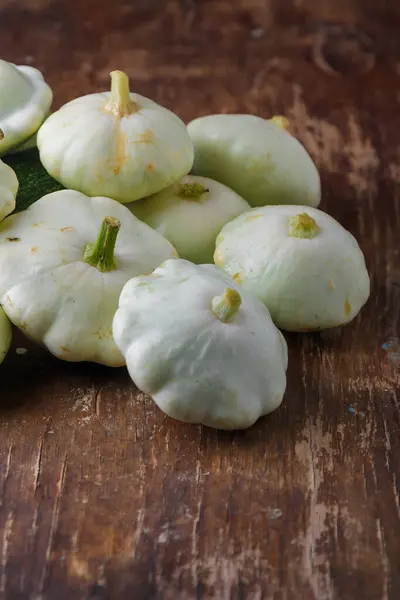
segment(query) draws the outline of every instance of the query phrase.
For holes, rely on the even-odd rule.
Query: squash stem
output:
[[[212,311],[219,320],[224,323],[231,321],[238,311],[242,301],[240,294],[237,291],[230,288],[226,288],[221,296],[217,296],[212,299]]]
[[[282,116],[275,116],[271,118],[271,121],[280,128],[286,130],[289,128],[289,121],[286,117]]]
[[[111,96],[105,107],[105,109],[120,118],[128,116],[138,110],[138,105],[130,98],[129,80],[128,76],[123,72],[117,70],[110,73],[111,79]]]
[[[86,245],[84,256],[84,261],[97,269],[101,272],[111,271],[117,268],[114,256],[115,245],[120,226],[120,222],[116,219],[112,217],[105,217],[102,223],[99,235],[96,242],[93,244],[90,243]]]
[[[186,183],[179,186],[178,196],[185,199],[191,199],[196,200],[200,199],[203,194],[210,191],[202,185],[198,183]]]
[[[314,219],[305,212],[289,218],[289,235],[292,237],[302,238],[306,238],[310,239],[314,237],[319,232],[319,228],[317,224]]]

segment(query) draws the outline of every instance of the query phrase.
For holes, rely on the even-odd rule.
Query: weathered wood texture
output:
[[[111,68],[127,70],[137,91],[166,105],[186,120],[204,113],[245,111],[265,115],[283,113],[290,118],[293,130],[310,150],[321,170],[324,192],[323,207],[355,234],[365,252],[372,279],[372,297],[357,321],[344,329],[312,335],[287,335],[290,349],[289,383],[284,403],[277,412],[242,434],[229,434],[173,423],[132,386],[125,371],[61,363],[19,337],[1,371],[0,594],[8,600],[135,599],[396,600],[400,599],[400,482],[399,369],[400,227],[400,4],[395,0],[180,0],[105,1],[101,0],[0,0],[0,55],[8,60],[38,66],[55,90],[57,106],[75,96],[107,88]],[[14,352],[21,344],[30,350],[24,357]]]

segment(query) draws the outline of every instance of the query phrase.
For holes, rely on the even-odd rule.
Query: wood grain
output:
[[[166,105],[186,120],[211,112],[252,112],[266,116],[278,113],[288,115],[293,132],[306,144],[321,169],[324,193],[322,206],[357,237],[366,256],[372,280],[372,297],[358,319],[346,328],[319,334],[287,336],[290,353],[288,390],[282,408],[246,432],[230,434],[179,424],[168,419],[132,385],[125,371],[60,363],[16,334],[12,351],[2,367],[0,399],[1,462],[0,485],[0,597],[12,600],[126,600],[130,599],[201,600],[398,600],[400,596],[400,421],[399,417],[400,287],[400,109],[400,5],[394,0],[380,3],[373,0],[146,0],[106,2],[102,0],[0,0],[0,55],[7,60],[38,66],[55,90],[55,106],[80,95],[107,88],[112,68],[127,70],[136,90]],[[24,356],[14,352],[20,346],[29,348]]]

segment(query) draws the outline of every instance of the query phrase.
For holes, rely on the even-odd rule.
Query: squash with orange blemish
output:
[[[37,140],[41,160],[48,173],[67,188],[74,189],[91,196],[108,196],[122,203],[129,203],[153,194],[172,184],[190,171],[193,163],[194,153],[193,145],[184,123],[175,114],[146,97],[130,93],[128,76],[119,70],[111,73],[111,92],[92,94],[73,100],[51,115],[40,129]]]
[[[124,366],[124,359],[114,342],[111,333],[112,322],[122,288],[131,277],[153,271],[162,261],[176,256],[176,249],[164,237],[132,215],[128,208],[110,198],[100,197],[91,198],[72,190],[63,190],[43,197],[29,208],[6,218],[0,225],[0,304],[10,321],[34,340],[46,346],[55,356],[67,361],[91,361],[110,366]],[[0,360],[8,342],[1,329],[7,329],[5,317],[0,313]]]
[[[264,302],[277,326],[285,330],[301,332],[328,328],[345,324],[353,320],[369,297],[370,282],[363,255],[354,237],[333,218],[320,210],[308,206],[267,206],[244,213],[226,225],[217,239],[214,261],[240,284],[242,288],[256,295]],[[253,214],[263,218],[252,219]]]

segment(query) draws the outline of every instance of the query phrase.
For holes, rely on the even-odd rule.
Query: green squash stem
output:
[[[305,212],[289,218],[289,235],[292,237],[302,238],[306,238],[310,239],[314,237],[319,232],[319,228],[314,219]]]
[[[231,321],[238,311],[242,301],[240,294],[237,291],[230,288],[226,288],[223,294],[212,299],[212,311],[219,320],[224,323]]]
[[[104,108],[116,116],[120,118],[128,116],[133,113],[138,111],[138,105],[130,98],[129,80],[128,76],[123,72],[118,70],[110,72],[111,80],[111,96]]]
[[[179,190],[177,194],[180,198],[188,199],[199,200],[203,194],[210,191],[202,185],[198,183],[187,183],[179,185]]]
[[[120,222],[116,219],[112,217],[105,217],[102,223],[99,235],[97,241],[93,244],[90,243],[86,245],[84,256],[84,261],[88,264],[96,268],[101,272],[111,271],[117,268],[115,261],[114,254],[115,246],[117,237],[120,227]]]

